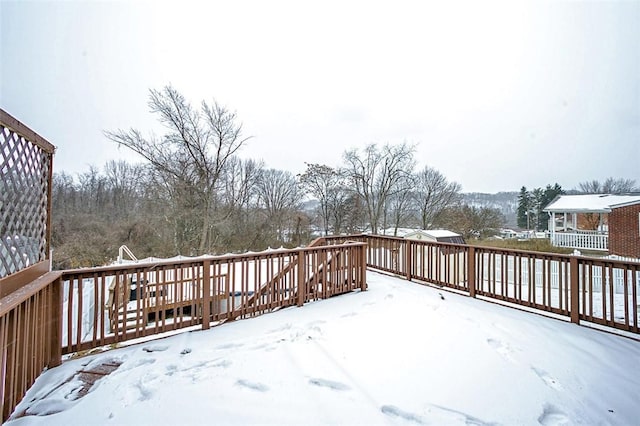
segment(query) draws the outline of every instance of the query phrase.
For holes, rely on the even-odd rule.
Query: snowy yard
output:
[[[569,424],[637,424],[639,418],[640,342],[424,286],[368,271],[369,291],[357,292],[202,331],[186,332],[175,336],[68,361],[41,375],[15,412],[27,414],[12,421],[10,425],[39,425],[102,424],[110,425],[209,424]],[[77,372],[105,363],[122,364],[80,399],[82,383],[74,378]]]

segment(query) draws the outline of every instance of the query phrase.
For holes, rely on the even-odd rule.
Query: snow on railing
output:
[[[360,243],[337,245],[325,245],[289,250],[275,250],[237,255],[209,256],[114,265],[105,267],[63,271],[62,352],[68,353],[81,351],[138,338],[150,336],[199,325],[204,329],[215,323],[260,315],[283,307],[296,305],[301,306],[306,302],[325,298],[358,289],[366,290],[365,269],[365,245]]]

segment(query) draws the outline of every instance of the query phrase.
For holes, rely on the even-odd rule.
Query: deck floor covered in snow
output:
[[[194,331],[67,361],[41,375],[18,408],[11,425],[59,425],[82,424],[129,425],[200,424],[531,424],[637,424],[640,414],[640,342],[634,340],[421,285],[368,271],[369,291],[352,293],[201,331]],[[105,364],[120,366],[99,380],[87,392],[78,373]]]

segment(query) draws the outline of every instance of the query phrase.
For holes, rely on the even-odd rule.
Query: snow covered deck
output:
[[[482,302],[493,301],[564,319],[573,323],[621,330],[631,335],[640,333],[640,263],[627,261],[411,240],[383,236],[356,235],[323,238],[325,245],[296,249],[134,265],[66,271],[34,287],[35,300],[61,299],[61,311],[44,314],[55,320],[39,323],[42,314],[32,309],[30,294],[26,292],[5,309],[9,319],[6,328],[15,329],[11,322],[17,317],[23,328],[35,323],[34,333],[50,344],[44,352],[51,360],[50,367],[59,363],[61,339],[63,354],[94,350],[186,330],[203,329],[235,319],[244,319],[284,310],[290,306],[314,307],[319,299],[331,304],[334,296],[365,290],[371,276],[366,267],[405,277],[402,287],[422,288],[418,282],[444,287]],[[33,381],[22,381],[20,354],[28,354],[33,338],[10,335],[4,347],[11,348],[7,373],[3,378],[11,390],[21,383],[28,383],[18,395],[23,396]],[[401,328],[414,328],[414,310],[428,310],[433,306],[402,302],[399,312],[381,312],[383,322],[393,323],[388,315],[396,315],[406,319],[387,331],[394,334]],[[393,404],[383,404],[380,409],[383,414],[405,421],[423,422],[424,415]],[[111,328],[108,311],[129,314],[130,303],[134,305],[133,329],[118,320]],[[354,341],[375,337],[377,346],[385,343],[377,337],[383,329],[375,329],[372,337],[366,323],[349,335]],[[419,317],[415,323],[420,325],[416,338],[423,339],[423,327],[444,327],[442,321]],[[550,415],[565,412],[549,404],[539,417],[542,424],[557,418]],[[125,365],[105,358],[78,375],[89,374],[104,365]],[[250,388],[265,389],[260,383],[239,377],[236,385]],[[392,362],[405,362],[403,357],[379,362],[382,369],[389,369]],[[348,314],[332,320],[338,326],[347,322]],[[178,311],[173,304],[178,300],[189,302]],[[313,377],[310,384],[325,383],[324,377]],[[476,410],[465,420],[477,424]],[[390,291],[383,296],[386,301],[397,295]],[[7,405],[6,415],[12,413],[15,405]],[[21,320],[33,312],[35,320]],[[182,355],[189,355],[191,348],[182,348]],[[153,346],[144,351],[151,353],[159,351]],[[437,294],[441,301],[453,297]],[[496,339],[488,337],[489,346],[494,345]],[[73,382],[76,373],[64,379]]]
[[[247,320],[238,321],[208,330],[188,333],[68,361],[40,376],[15,412],[20,416],[7,425],[132,424],[201,424],[214,421],[218,424],[369,424],[444,424],[448,425],[519,424],[637,424],[638,414],[637,396],[640,392],[640,375],[635,374],[640,353],[638,341],[466,297],[368,271],[369,291],[352,293]],[[116,370],[99,381],[84,396],[77,372],[90,371],[103,363],[120,364]]]

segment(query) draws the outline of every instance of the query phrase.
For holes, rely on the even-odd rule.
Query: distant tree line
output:
[[[625,193],[640,192],[640,187],[636,185],[636,181],[631,179],[609,177],[602,182],[596,180],[586,181],[579,183],[579,188],[578,193],[591,194],[620,194]]]
[[[396,235],[399,228],[439,229],[444,228],[458,232],[467,238],[484,237],[496,234],[503,225],[505,219],[498,209],[485,206],[474,206],[463,203],[460,184],[450,181],[439,171],[429,166],[415,171],[414,147],[403,144],[379,146],[373,143],[360,150],[354,149],[344,152],[343,165],[337,168],[316,164],[308,164],[305,172],[300,175],[300,182],[305,192],[318,200],[319,204],[313,223],[318,224],[323,234],[339,234],[356,230],[377,233],[383,231],[389,235]]]
[[[462,204],[460,184],[449,181],[437,170],[427,166],[415,171],[414,147],[405,144],[370,145],[361,150],[350,150],[344,153],[342,165],[338,167],[309,163],[303,173],[297,176],[287,171],[266,168],[261,161],[240,158],[239,154],[247,139],[235,113],[213,101],[194,108],[174,87],[168,86],[160,90],[150,90],[149,107],[166,129],[162,136],[145,136],[137,129],[104,132],[109,139],[137,153],[146,160],[143,164],[108,161],[101,170],[93,166],[86,172],[74,177],[64,172],[54,174],[52,235],[53,259],[56,268],[69,268],[104,264],[116,258],[119,246],[126,244],[138,257],[213,254],[307,244],[315,235],[365,232],[379,233],[381,229],[391,229],[393,234],[399,227],[446,228],[462,233],[466,238],[492,235],[502,226],[504,219],[497,209]],[[317,208],[308,209],[303,202],[309,198],[317,200]]]

